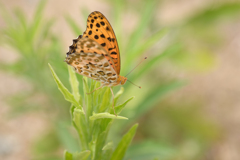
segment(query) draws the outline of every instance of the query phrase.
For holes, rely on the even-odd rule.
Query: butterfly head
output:
[[[123,85],[126,83],[127,79],[126,77],[122,76],[119,75],[117,80],[118,84]]]

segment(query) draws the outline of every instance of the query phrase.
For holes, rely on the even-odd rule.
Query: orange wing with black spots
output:
[[[103,14],[97,11],[94,11],[96,12],[92,12],[88,17],[87,22],[87,28],[85,32],[83,33],[83,37],[86,37],[96,41],[97,42],[108,52],[109,56],[105,56],[118,75],[120,74],[120,55],[117,40],[114,32],[110,24],[106,18]],[[111,58],[108,57],[110,56]]]

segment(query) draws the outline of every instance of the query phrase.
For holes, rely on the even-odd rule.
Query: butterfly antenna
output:
[[[127,75],[128,75],[138,66],[146,59],[148,58],[146,56],[142,61],[131,70],[125,77],[127,77]]]
[[[139,86],[135,84],[127,79],[127,81],[141,89],[141,86]]]

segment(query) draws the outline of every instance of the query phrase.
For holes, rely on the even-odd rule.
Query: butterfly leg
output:
[[[97,90],[102,88],[104,86],[101,86],[92,91],[88,93],[85,94],[90,94]]]
[[[115,114],[114,103],[114,94],[112,88],[110,86],[111,94],[112,92],[113,102],[112,106],[113,108],[114,114],[117,116],[116,112]]]

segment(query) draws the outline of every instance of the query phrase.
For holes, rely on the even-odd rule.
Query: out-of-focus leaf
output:
[[[38,5],[36,11],[34,15],[34,19],[38,18],[38,17],[42,16],[43,13],[42,13],[46,5],[47,0],[41,0]]]
[[[161,29],[161,30],[156,33],[155,33],[143,42],[143,44],[138,46],[139,47],[134,50],[130,52],[132,53],[127,55],[129,55],[126,61],[127,64],[135,58],[140,56],[141,55],[147,50],[150,48],[159,41],[162,37],[166,35],[168,31],[168,29]]]
[[[71,28],[75,35],[79,35],[82,34],[83,31],[79,25],[69,16],[65,16],[65,20],[66,20],[68,24]]]
[[[66,100],[70,102],[75,106],[79,107],[81,110],[82,108],[75,99],[74,97],[62,83],[57,76],[50,64],[49,65],[50,69],[54,78],[54,79],[58,86],[58,88],[63,95]]]
[[[112,158],[111,156],[111,160],[122,160],[125,154],[127,149],[131,142],[135,134],[136,130],[138,126],[138,124],[135,124],[135,125],[131,127],[131,128],[123,137],[119,143],[117,147],[113,153]]]
[[[201,26],[203,25],[207,26],[206,25],[210,26],[221,18],[222,20],[223,16],[225,18],[236,18],[239,16],[240,10],[240,3],[223,3],[223,4],[217,7],[213,8],[212,6],[199,13],[195,15],[189,20],[186,22],[188,22],[187,24],[196,24]]]
[[[17,19],[20,23],[19,27],[18,25],[19,28],[22,27],[24,33],[25,32],[27,31],[27,26],[26,17],[23,12],[23,11],[19,9],[15,9],[14,14],[15,12],[15,17],[16,15]]]
[[[199,49],[194,53],[178,52],[178,54],[174,54],[171,59],[174,63],[174,64],[189,70],[200,71],[204,71],[214,66],[215,62],[215,59],[213,54],[207,50],[201,50]]]
[[[51,18],[53,19],[51,19],[47,21],[46,19],[46,23],[43,24],[41,28],[42,30],[40,34],[38,39],[36,41],[36,46],[44,46],[44,44],[47,38],[51,35],[52,35],[51,30],[50,30],[54,23],[55,23],[55,19]],[[43,57],[47,55],[45,54],[50,54],[47,52],[45,53],[43,53],[39,56]],[[52,39],[53,43],[55,40],[56,39]]]
[[[113,148],[113,142],[110,142],[106,144],[102,149],[103,150],[107,150]]]
[[[162,159],[170,159],[176,157],[177,150],[178,149],[171,146],[163,144],[164,143],[158,143],[150,141],[143,141],[145,142],[138,143],[130,146],[126,154],[126,158],[123,159],[128,160],[128,159],[135,160],[141,160],[152,159],[157,158],[161,160]]]
[[[139,22],[137,26],[138,26],[130,37],[129,40],[129,42],[126,48],[126,51],[130,51],[128,52],[129,54],[132,50],[134,45],[135,46],[137,47],[139,45],[136,45],[139,41],[145,32],[143,31],[146,29],[150,22],[152,15],[154,11],[154,9],[157,5],[156,4],[157,1],[151,0],[153,1],[147,1],[147,2],[144,7],[144,12],[143,10],[142,15]]]
[[[57,132],[56,132],[61,142],[65,147],[66,149],[72,151],[70,152],[75,152],[79,150],[80,150],[78,142],[76,140],[67,129],[68,125],[69,124],[65,124],[64,120],[63,122],[59,122],[56,128],[57,130]]]
[[[30,42],[34,40],[33,39],[35,36],[37,32],[40,25],[41,21],[43,17],[43,13],[42,13],[45,7],[47,0],[41,0],[39,3],[35,13],[34,16],[32,23],[31,23],[29,28],[28,29],[28,38]]]
[[[67,151],[65,151],[64,156],[65,160],[87,160],[87,159],[89,156],[91,152],[92,151],[86,150],[85,151],[79,152],[71,153]]]
[[[32,144],[30,151],[31,149],[32,154],[36,156],[36,157],[43,156],[46,158],[46,155],[50,155],[55,152],[59,149],[59,144],[60,146],[61,141],[58,136],[54,129],[48,129],[36,139],[34,141],[33,146]]]
[[[71,153],[67,151],[66,152],[65,150],[64,155],[65,160],[73,160],[73,156],[72,153]]]
[[[145,74],[151,69],[158,64],[159,64],[160,61],[167,57],[172,57],[170,56],[177,54],[181,47],[179,44],[174,44],[176,45],[172,45],[169,47],[164,51],[160,53],[156,56],[154,57],[150,57],[147,59],[145,64],[143,68],[142,66],[140,70],[139,68],[139,72],[138,72],[132,76],[131,77],[130,79],[133,81],[134,81],[141,76]],[[129,85],[128,83],[127,85]]]
[[[164,95],[171,91],[176,90],[178,88],[182,87],[186,83],[177,81],[178,82],[172,82],[168,84],[156,86],[157,87],[143,99],[142,100],[137,109],[134,111],[138,118],[141,115],[154,107],[154,103],[155,103],[160,100],[163,96]]]
[[[126,119],[127,121],[128,118],[120,116],[117,116],[113,114],[107,113],[109,112],[104,112],[106,113],[93,113],[92,117],[91,115],[89,119],[92,120],[101,119],[105,118],[116,119]]]

